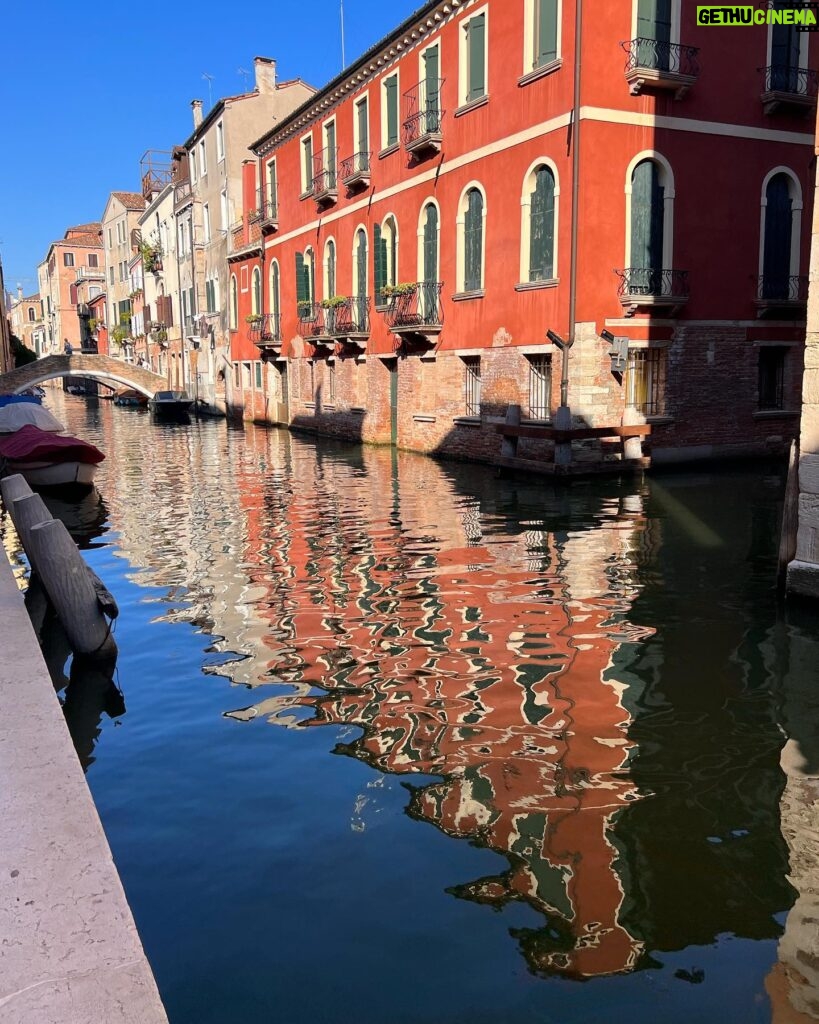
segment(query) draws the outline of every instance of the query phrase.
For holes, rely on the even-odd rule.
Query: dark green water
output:
[[[172,1024],[579,1024],[583,1022],[763,1022],[819,1019],[817,900],[819,885],[819,630],[815,613],[782,609],[773,590],[782,478],[770,468],[677,474],[644,481],[597,481],[560,490],[546,483],[499,480],[492,471],[210,422],[158,427],[142,412],[50,394],[48,401],[72,429],[109,452],[99,479],[105,509],[85,510],[87,558],[120,602],[118,687],[75,681],[64,694],[66,713]]]

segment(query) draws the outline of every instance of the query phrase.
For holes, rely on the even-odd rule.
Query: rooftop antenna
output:
[[[214,76],[208,73],[203,73],[201,77],[206,80],[208,85],[209,107],[208,109],[211,109],[213,105],[212,100],[212,83]]]
[[[342,66],[342,70],[346,67],[345,50],[344,18],[343,0],[340,0],[340,13],[341,35],[341,46]]]
[[[249,78],[250,74],[249,70],[243,67],[239,67],[236,73],[244,77],[245,92],[249,91],[248,90],[249,84]]]

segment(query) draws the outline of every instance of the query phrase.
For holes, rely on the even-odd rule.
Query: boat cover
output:
[[[0,433],[12,433],[27,425],[32,425],[44,431],[61,431],[65,429],[58,419],[42,406],[34,403],[24,402],[26,403],[13,403],[0,408]]]
[[[0,395],[0,408],[1,408],[7,405],[21,403],[33,403],[39,405],[40,403],[40,399],[32,395],[18,394],[20,395]]]
[[[32,425],[26,425],[9,437],[0,438],[0,457],[10,461],[27,462],[31,461],[56,463],[77,462],[97,464],[106,457],[96,446],[76,437],[60,435],[41,430]]]

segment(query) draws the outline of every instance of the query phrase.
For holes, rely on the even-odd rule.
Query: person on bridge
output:
[[[67,356],[71,356],[73,353],[73,347],[67,338],[64,341],[64,352]]]

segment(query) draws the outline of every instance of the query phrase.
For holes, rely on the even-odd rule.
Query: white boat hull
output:
[[[81,462],[63,462],[59,463],[37,462],[26,462],[9,460],[5,469],[9,474],[20,473],[32,488],[41,487],[66,486],[72,485],[90,487],[93,483],[97,468],[96,464]]]

